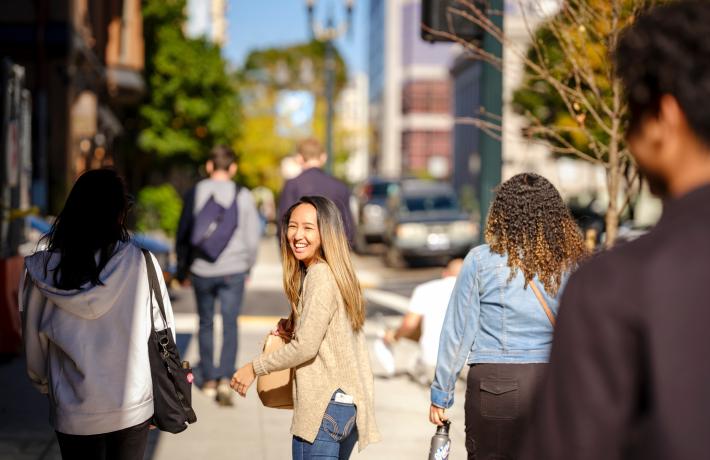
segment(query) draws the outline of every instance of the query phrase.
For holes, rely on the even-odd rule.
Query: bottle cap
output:
[[[443,425],[437,427],[437,434],[448,434],[451,422],[449,420],[445,420]]]

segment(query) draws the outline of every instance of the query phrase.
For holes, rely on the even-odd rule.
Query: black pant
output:
[[[117,431],[94,435],[72,435],[56,432],[63,460],[142,460],[146,449],[149,429],[149,420],[138,425]]]
[[[514,460],[521,441],[525,424],[535,392],[544,374],[546,364],[477,364],[471,366],[468,374],[465,406],[466,446],[469,460]]]

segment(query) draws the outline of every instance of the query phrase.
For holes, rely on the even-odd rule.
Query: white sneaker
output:
[[[395,361],[393,353],[390,347],[386,344],[382,338],[379,338],[374,341],[373,346],[374,350],[374,354],[377,360],[383,369],[386,376],[390,377],[394,375],[395,371]]]
[[[233,391],[229,385],[226,381],[220,381],[219,386],[218,384],[216,399],[217,403],[221,406],[233,406],[232,395]]]
[[[209,381],[204,383],[201,389],[204,395],[211,399],[212,399],[216,398],[217,394],[217,382],[215,381]]]

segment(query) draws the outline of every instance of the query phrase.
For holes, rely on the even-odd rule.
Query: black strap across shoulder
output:
[[[152,301],[152,296],[156,299],[160,312],[162,318],[166,328],[168,327],[167,319],[164,306],[162,295],[159,288],[159,283],[156,271],[149,251],[142,249],[143,254],[146,262],[148,277],[151,299],[151,316],[150,314],[152,329],[155,330],[155,326],[152,311],[153,302]]]
[[[163,298],[160,291],[160,284],[152,258],[148,251],[142,250],[146,263],[149,285],[150,301],[151,332],[148,341],[148,355],[150,364],[152,381],[154,413],[151,423],[163,432],[178,433],[185,430],[188,424],[196,422],[196,416],[191,404],[191,390],[193,375],[188,363],[182,361],[167,320]],[[164,329],[156,331],[153,312],[154,308],[154,296],[165,325]]]

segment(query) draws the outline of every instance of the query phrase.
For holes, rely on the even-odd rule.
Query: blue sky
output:
[[[228,42],[223,50],[226,57],[236,66],[241,66],[249,52],[254,49],[293,44],[308,41],[310,34],[308,27],[305,0],[229,0],[227,15],[228,19]],[[351,73],[358,71],[366,72],[367,14],[368,0],[356,0],[353,17],[353,28],[350,36],[346,35],[337,41],[338,50],[344,55]],[[332,10],[338,19],[345,16],[344,0],[316,0],[316,18],[323,24],[328,12]]]

